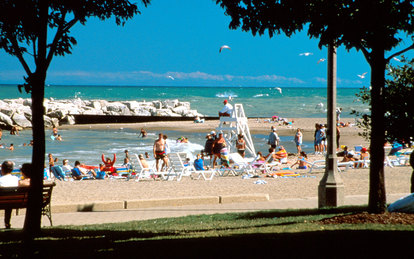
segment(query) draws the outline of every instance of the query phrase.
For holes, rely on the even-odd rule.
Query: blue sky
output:
[[[250,32],[228,29],[230,18],[224,15],[224,11],[212,1],[179,0],[181,1],[154,1],[146,8],[140,6],[141,14],[128,21],[124,27],[116,26],[113,20],[103,22],[95,19],[89,20],[85,26],[78,24],[71,30],[78,43],[73,49],[72,54],[64,57],[55,57],[48,71],[47,83],[63,85],[129,85],[152,86],[269,86],[292,87],[322,87],[326,85],[327,61],[318,63],[319,59],[326,58],[326,48],[318,49],[318,40],[308,38],[305,31],[288,38],[283,35],[277,35],[270,39],[268,35],[253,37]],[[343,48],[338,48],[338,87],[360,87],[369,85],[370,69],[362,54],[353,50],[348,52]],[[17,59],[0,50],[0,84],[21,84],[24,73]],[[219,47],[226,44],[232,49],[225,49],[219,54]],[[361,79],[356,75],[368,72],[365,78]],[[306,52],[314,53],[308,56],[299,55]]]

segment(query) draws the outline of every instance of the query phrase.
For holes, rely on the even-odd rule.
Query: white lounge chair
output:
[[[214,177],[215,171],[210,171],[196,170],[194,166],[191,164],[187,165],[183,164],[187,157],[186,153],[171,153],[168,155],[169,157],[171,169],[170,174],[174,174],[177,178],[177,181],[180,181],[183,176],[188,176],[192,178],[193,179],[200,179],[202,176],[204,180],[210,180]],[[206,174],[210,174],[209,178]]]
[[[135,170],[135,181],[137,181],[137,182],[144,178],[150,179],[163,178],[164,178],[162,174],[160,172],[156,172],[156,170],[155,169],[151,167],[147,168],[144,168],[137,154],[135,154],[131,157],[131,161]]]
[[[268,174],[272,173],[274,169],[279,167],[281,164],[281,163],[277,161],[273,161],[272,155],[275,153],[270,153],[272,154],[269,154],[265,162],[263,163],[252,163],[252,167],[257,166],[255,169],[256,173],[258,171],[267,173]],[[255,160],[256,162],[256,159]]]
[[[304,159],[300,159],[303,161],[308,164],[310,169],[308,173],[310,173],[314,170],[323,169],[325,168],[325,162],[327,161],[323,160],[318,160],[311,162]]]
[[[254,173],[255,171],[251,164],[255,159],[256,158],[248,159],[244,158],[238,153],[230,153],[229,156],[231,161],[233,161],[231,168],[236,175],[240,175],[245,174]]]

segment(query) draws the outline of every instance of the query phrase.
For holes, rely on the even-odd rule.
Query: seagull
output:
[[[280,92],[280,94],[282,94],[282,89],[279,87],[274,88]]]
[[[318,64],[327,60],[324,58],[322,58],[318,60],[317,63]]]
[[[220,54],[222,50],[225,49],[231,49],[228,45],[224,45],[220,47],[219,52]]]
[[[170,75],[167,77],[171,79],[171,80],[175,80],[175,78]]]
[[[304,52],[306,53],[301,53],[298,55],[303,56],[309,56],[314,54],[310,52]]]
[[[399,62],[401,62],[401,60],[395,57],[393,57],[393,59]]]
[[[368,73],[366,72],[360,75],[356,75],[362,79],[364,79],[366,74]]]

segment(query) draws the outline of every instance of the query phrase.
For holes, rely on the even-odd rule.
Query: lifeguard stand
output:
[[[232,115],[231,117],[220,117],[220,121],[219,125],[216,129],[217,132],[222,132],[224,137],[226,141],[226,144],[228,148],[230,153],[237,152],[236,145],[237,135],[241,133],[244,137],[246,144],[246,153],[252,157],[256,157],[256,154],[253,142],[251,137],[247,118],[244,113],[243,104],[235,104]]]

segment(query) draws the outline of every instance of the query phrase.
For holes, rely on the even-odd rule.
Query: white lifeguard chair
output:
[[[229,150],[229,153],[237,152],[236,146],[237,136],[241,133],[244,137],[246,144],[246,153],[252,157],[256,157],[256,154],[253,142],[251,137],[247,118],[244,113],[243,104],[235,104],[231,117],[220,117],[220,121],[219,125],[216,129],[217,132],[222,132],[224,137],[226,141],[226,144]]]

